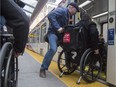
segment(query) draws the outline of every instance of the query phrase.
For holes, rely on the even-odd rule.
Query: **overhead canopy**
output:
[[[22,6],[24,11],[27,15],[27,16],[31,17],[32,14],[39,0],[22,0],[20,1],[24,3],[21,3],[21,7]],[[23,6],[24,6],[24,7],[23,8]]]

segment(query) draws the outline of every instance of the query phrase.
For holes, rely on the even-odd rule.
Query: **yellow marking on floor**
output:
[[[75,72],[70,75],[63,75],[63,77],[61,78],[59,77],[60,73],[59,69],[58,71],[57,63],[53,61],[52,61],[49,69],[52,74],[54,75],[69,87],[109,87],[103,84],[98,82],[91,83],[87,83],[84,81],[82,79],[80,85],[77,85],[76,82],[79,78],[80,77],[79,73]],[[27,49],[26,48],[26,52],[30,55],[37,61],[41,64],[43,60],[43,56],[42,56]]]

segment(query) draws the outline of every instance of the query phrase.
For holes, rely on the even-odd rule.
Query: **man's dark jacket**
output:
[[[88,32],[88,38],[87,36],[88,41],[88,45],[93,49],[94,49],[94,50],[98,48],[98,44],[99,40],[98,37],[99,39],[99,35],[96,23],[92,21],[91,20],[90,16],[88,15],[86,11],[84,11],[81,7],[80,10],[80,14],[81,20],[79,21],[80,22],[75,25],[81,26],[85,26],[86,30],[87,28],[88,30],[87,34]]]

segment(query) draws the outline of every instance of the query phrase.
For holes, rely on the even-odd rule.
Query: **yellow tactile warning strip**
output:
[[[98,82],[90,83],[91,84],[84,82],[82,79],[81,82],[78,86],[76,83],[76,82],[79,78],[79,73],[76,72],[70,75],[63,75],[63,77],[61,78],[59,77],[60,73],[59,69],[58,71],[57,63],[53,61],[52,62],[50,66],[49,71],[64,83],[69,87],[109,87],[103,84]],[[43,60],[43,56],[41,56],[38,54],[31,51],[27,49],[26,48],[26,52],[30,55],[37,61],[41,64]]]

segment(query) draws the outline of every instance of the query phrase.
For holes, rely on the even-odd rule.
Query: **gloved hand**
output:
[[[57,30],[59,33],[62,33],[64,29],[64,27],[63,29],[62,27]]]
[[[94,54],[99,54],[99,49],[95,49],[97,50],[94,50]]]

